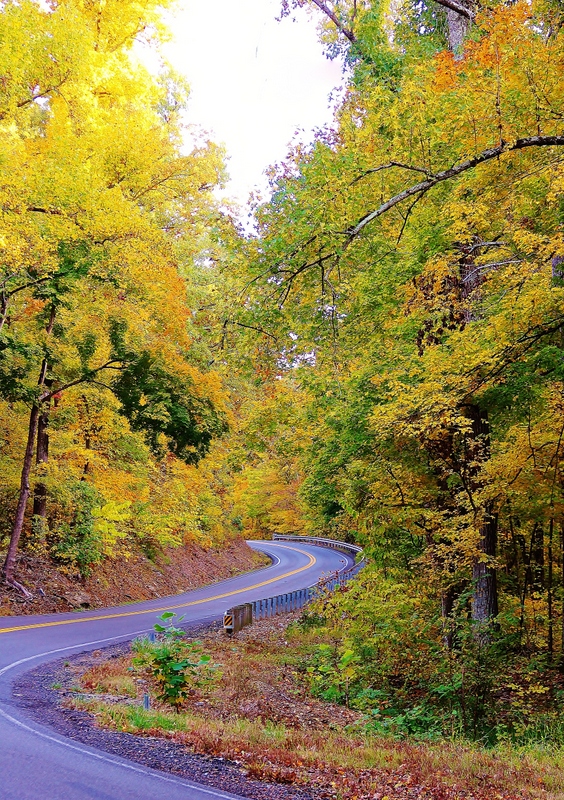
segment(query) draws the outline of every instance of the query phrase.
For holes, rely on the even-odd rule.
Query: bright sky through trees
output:
[[[231,181],[228,193],[244,204],[250,190],[257,184],[263,183],[262,173],[267,166],[285,156],[287,146],[297,128],[304,129],[304,137],[310,140],[312,128],[322,125],[331,119],[328,97],[330,92],[342,82],[341,63],[327,60],[318,41],[315,23],[303,12],[298,14],[295,23],[290,19],[275,21],[280,9],[279,0],[208,0],[204,3],[193,0],[181,0],[175,9],[171,26],[175,39],[164,51],[175,68],[188,78],[191,88],[190,121],[199,124],[211,133],[214,139],[225,144],[230,158],[228,164]]]

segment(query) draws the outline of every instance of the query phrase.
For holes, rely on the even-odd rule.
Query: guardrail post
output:
[[[252,624],[253,618],[253,603],[245,603],[231,608],[226,611],[224,615],[224,629],[227,633],[232,634],[240,630],[247,625]]]

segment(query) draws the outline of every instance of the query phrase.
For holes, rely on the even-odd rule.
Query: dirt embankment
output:
[[[221,549],[205,549],[195,544],[167,549],[153,561],[138,553],[127,558],[107,559],[94,567],[91,575],[85,580],[75,573],[59,568],[46,558],[39,558],[21,554],[17,566],[17,579],[33,593],[33,599],[25,600],[21,593],[0,586],[0,616],[20,614],[36,614],[104,607],[176,594],[203,586],[270,563],[266,557],[255,552],[243,540],[234,540]]]

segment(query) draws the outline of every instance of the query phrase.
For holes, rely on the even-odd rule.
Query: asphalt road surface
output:
[[[319,577],[353,563],[351,558],[340,552],[301,543],[249,542],[252,547],[265,553],[274,560],[271,566],[184,594],[108,609],[75,613],[12,617],[0,617],[0,800],[211,800],[215,798],[234,798],[230,794],[147,768],[72,741],[29,719],[12,701],[12,683],[20,675],[42,663],[136,637],[151,630],[156,616],[166,609],[185,615],[185,622],[205,622],[220,618],[229,606],[302,588],[315,583]]]

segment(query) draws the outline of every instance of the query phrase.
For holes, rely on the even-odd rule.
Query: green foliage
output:
[[[47,534],[52,543],[51,554],[56,561],[64,564],[77,567],[83,577],[87,577],[90,573],[93,565],[102,560],[105,554],[102,533],[96,525],[95,511],[102,499],[94,487],[83,481],[77,481],[69,486],[69,493],[67,500],[71,517],[69,521],[62,521]]]
[[[139,30],[151,30],[151,46],[157,47],[164,29],[159,18],[167,1],[103,3],[96,11],[91,3],[8,2],[0,6],[0,73],[6,76],[0,101],[2,184],[0,191],[0,397],[1,456],[0,547],[4,549],[9,538],[31,548],[84,575],[102,558],[125,556],[150,539],[154,552],[190,541],[211,547],[231,533],[228,503],[211,490],[220,459],[209,469],[187,469],[210,451],[212,441],[226,430],[227,409],[222,377],[210,368],[209,325],[196,323],[194,308],[209,307],[207,258],[212,244],[211,222],[222,216],[209,189],[223,180],[222,152],[215,144],[202,142],[188,155],[181,148],[186,82],[168,72],[154,77],[131,52]],[[13,526],[23,465],[39,514]],[[40,441],[26,442],[33,405],[41,411]],[[126,386],[130,372],[142,391]],[[115,378],[129,369],[120,385]],[[113,385],[124,401],[121,409]]]
[[[122,371],[114,383],[113,388],[122,405],[123,412],[134,430],[144,431],[153,450],[163,456],[161,436],[165,436],[169,449],[187,463],[195,463],[208,452],[212,438],[226,432],[226,423],[224,415],[217,411],[209,397],[198,397],[190,380],[166,371],[149,353],[144,353]]]
[[[319,133],[309,146],[298,145],[270,173],[272,196],[256,207],[257,236],[246,244],[242,285],[247,286],[240,322],[276,334],[266,345],[278,381],[290,374],[297,388],[301,426],[272,414],[267,448],[257,436],[263,476],[280,443],[295,436],[294,466],[301,512],[311,532],[353,539],[364,546],[372,564],[353,589],[328,599],[314,612],[327,619],[323,642],[304,666],[314,693],[367,710],[376,729],[391,727],[399,735],[439,731],[487,741],[503,738],[522,740],[538,730],[528,697],[538,698],[537,721],[560,711],[564,560],[564,412],[563,171],[560,130],[550,108],[562,108],[563,11],[552,0],[476,5],[476,20],[461,25],[437,3],[407,1],[391,6],[372,1],[319,4],[298,0],[285,0],[282,14],[306,5],[320,22],[321,38],[330,54],[346,54],[349,82],[332,127]],[[256,500],[254,463],[236,509],[250,507],[255,517],[267,505]],[[538,96],[551,98],[539,108]]]
[[[354,683],[357,673],[356,665],[359,660],[358,656],[352,649],[345,649],[342,653],[336,648],[328,644],[320,644],[307,668],[307,672],[311,683],[312,693],[330,702],[342,702],[349,706],[351,683]]]
[[[365,713],[362,727],[373,733],[400,738],[436,739],[442,737],[460,737],[490,745],[503,741],[520,744],[542,740],[549,729],[559,742],[558,719],[564,708],[564,686],[561,675],[546,669],[546,664],[518,649],[518,621],[508,615],[498,617],[499,627],[494,636],[484,637],[480,627],[465,614],[453,616],[454,627],[449,629],[440,618],[433,618],[433,600],[431,591],[423,591],[416,579],[399,585],[374,567],[367,567],[355,585],[317,601],[304,614],[294,641],[299,643],[302,630],[305,642],[318,640],[302,659],[301,667],[312,693],[328,701],[342,703]],[[452,636],[450,648],[444,644],[449,631]]]

